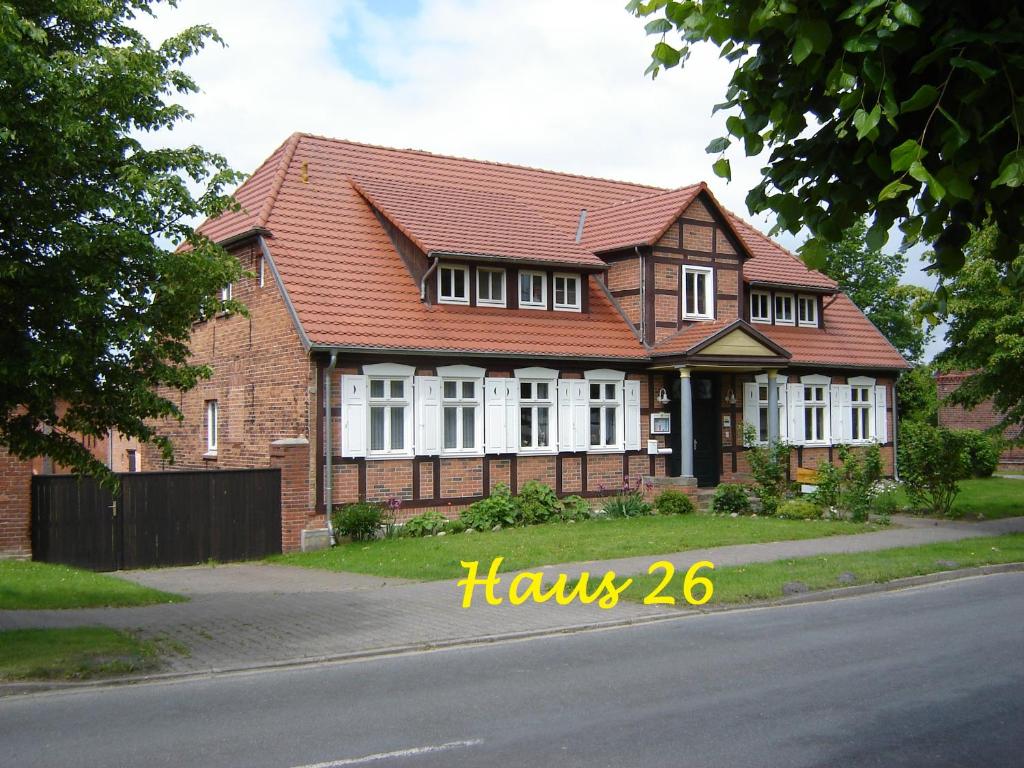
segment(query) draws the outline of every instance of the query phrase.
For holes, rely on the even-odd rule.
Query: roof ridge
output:
[[[706,182],[702,181],[669,189],[660,189],[652,194],[642,196],[592,209],[589,213],[594,214],[608,211],[612,209],[620,207],[648,201],[657,198],[691,190],[697,187],[702,187],[707,188]]]
[[[277,171],[268,194],[261,208],[255,225],[260,228],[265,227],[275,204],[279,192],[285,179],[296,149],[301,139],[301,134],[295,131],[281,146],[285,148],[285,152],[279,163]]]
[[[306,138],[333,143],[346,144],[406,154],[423,155],[431,157],[485,165],[517,169],[591,181],[597,181],[624,185],[637,188],[654,190],[659,192],[666,191],[673,191],[662,187],[619,179],[554,170],[521,164],[484,160],[463,156],[453,155],[412,148],[401,148],[320,135],[307,132],[299,132],[298,135]]]

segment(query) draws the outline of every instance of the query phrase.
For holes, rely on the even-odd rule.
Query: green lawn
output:
[[[111,576],[59,565],[25,561],[0,560],[0,609],[50,609],[134,606],[185,601],[184,597],[148,588]]]
[[[953,512],[964,519],[976,519],[980,516],[986,519],[994,519],[1018,516],[1024,516],[1024,480],[993,477],[989,478],[971,479],[960,481],[960,492],[953,505]],[[909,501],[901,487],[897,493],[899,505],[909,507]]]
[[[812,538],[877,530],[875,525],[825,521],[804,521],[742,517],[737,518],[691,515],[609,520],[595,519],[574,524],[560,523],[473,534],[462,534],[416,539],[408,538],[346,544],[324,551],[273,556],[270,563],[427,580],[458,578],[465,573],[459,561],[478,560],[484,568],[495,557],[504,557],[503,571],[567,562],[667,553],[714,546]]]
[[[697,575],[710,577],[714,586],[710,605],[782,598],[784,582],[801,581],[813,591],[867,583],[881,583],[899,578],[926,574],[961,567],[1024,561],[1024,534],[1011,534],[1003,536],[989,537],[864,553],[821,556],[701,570]],[[664,575],[660,572],[654,576],[636,577],[623,597],[640,601],[660,583]],[[687,607],[681,595],[683,574],[676,573],[671,583],[660,594],[675,596],[678,606]],[[850,572],[856,579],[849,584],[840,583],[838,576]],[[695,597],[699,599],[702,594],[699,587],[695,587]]]
[[[0,680],[63,679],[82,679],[100,676],[125,674],[153,670],[158,664],[158,649],[154,644],[138,640],[127,633],[101,627],[84,627],[69,629],[35,629],[0,631]]]

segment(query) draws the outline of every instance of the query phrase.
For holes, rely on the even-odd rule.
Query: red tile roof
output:
[[[792,354],[791,364],[832,365],[840,367],[888,368],[907,369],[911,367],[888,341],[844,293],[838,293],[833,297],[824,299],[824,328],[816,328],[770,325],[756,325],[759,331]]]
[[[697,322],[662,340],[655,345],[652,354],[658,357],[685,354],[718,334],[727,335],[730,328],[735,327],[770,348],[782,346],[754,327],[739,318]],[[782,347],[775,356],[785,356],[786,349]]]
[[[567,257],[580,267],[597,265],[593,244],[625,243],[637,237],[649,239],[670,221],[703,188],[701,184],[670,191],[637,184],[294,134],[235,193],[243,209],[205,223],[200,230],[218,242],[255,230],[266,230],[270,252],[307,337],[314,346],[644,360],[650,357],[597,279],[590,279],[589,314],[443,305],[429,306],[420,301],[418,289],[366,199],[425,249],[554,262]],[[805,338],[808,349],[801,359],[843,364],[847,359],[846,340],[859,345],[860,357],[880,367],[906,365],[858,310],[839,303],[825,312],[826,330],[763,327],[764,334],[795,353]],[[729,219],[753,257],[745,262],[747,277],[828,289],[835,285],[732,214]],[[581,250],[574,242],[580,209],[590,210]],[[630,209],[644,212],[640,222],[625,215]]]
[[[575,241],[574,232],[560,231],[527,203],[518,198],[497,192],[419,184],[396,180],[368,179],[359,177],[350,182],[364,197],[427,254],[453,254],[509,260],[604,268],[604,262]]]
[[[699,193],[707,187],[703,183],[673,190],[646,195],[587,213],[582,243],[593,252],[598,253],[640,245],[651,245],[661,238],[672,222],[676,220]]]

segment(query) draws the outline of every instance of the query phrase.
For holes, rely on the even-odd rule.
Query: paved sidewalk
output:
[[[119,576],[147,585],[188,595],[191,602],[131,608],[48,611],[0,611],[0,629],[100,625],[139,631],[145,637],[167,637],[188,646],[191,655],[170,658],[170,671],[193,672],[234,669],[373,652],[394,648],[479,640],[516,633],[551,632],[594,623],[639,620],[679,612],[625,601],[609,611],[596,606],[537,604],[488,606],[477,596],[471,609],[461,609],[462,590],[452,581],[418,583],[363,575],[259,564],[239,564],[126,572]],[[683,570],[698,560],[709,560],[720,566],[814,555],[877,550],[1024,530],[1024,517],[979,523],[940,522],[909,519],[904,527],[863,534],[798,541],[733,546],[588,563],[573,563],[542,568],[547,574],[614,571],[625,576],[645,572],[652,561],[666,558]]]

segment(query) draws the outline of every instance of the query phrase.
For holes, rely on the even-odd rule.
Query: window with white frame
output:
[[[522,451],[546,451],[554,449],[553,428],[555,411],[556,381],[531,381],[519,380],[519,413],[520,417],[519,434],[520,439],[519,446]]]
[[[581,307],[580,275],[572,274],[557,274],[553,275],[554,299],[553,305],[555,310],[579,311]]]
[[[621,382],[589,380],[589,427],[591,448],[615,448],[621,443],[620,427],[622,401]]]
[[[852,442],[866,442],[874,439],[874,386],[850,385],[850,438]]]
[[[488,306],[506,306],[505,289],[505,269],[477,268],[477,304]]]
[[[233,297],[233,288],[231,282],[221,288],[220,295],[221,301],[230,301]]]
[[[782,294],[776,293],[774,296],[774,318],[776,324],[794,325],[794,298],[792,294]]]
[[[410,453],[412,446],[407,444],[412,395],[410,382],[407,377],[370,376],[368,380],[369,398],[369,453],[375,455],[406,455]]]
[[[683,304],[683,315],[688,318],[709,319],[714,317],[713,290],[713,270],[709,268],[687,266],[682,268]]]
[[[771,297],[768,292],[760,291],[752,291],[750,295],[750,317],[752,322],[763,323],[771,323]]]
[[[218,447],[218,400],[210,400],[206,402],[206,452],[209,454],[216,454]]]
[[[520,271],[519,276],[519,304],[520,308],[541,309],[547,309],[547,298],[546,273],[537,271]]]
[[[801,385],[803,389],[803,443],[827,443],[829,436],[829,386],[825,384],[815,384],[805,383]]]
[[[483,447],[477,444],[478,423],[481,418],[482,383],[478,379],[444,378],[442,382],[442,450],[446,453],[471,453],[480,451]]]
[[[259,258],[258,283],[259,287],[261,288],[265,287],[265,259],[262,255]]]
[[[798,324],[802,326],[816,327],[818,325],[817,312],[817,298],[814,296],[799,295],[797,301]]]
[[[455,304],[469,304],[469,290],[468,267],[461,265],[441,265],[438,270],[438,295],[440,303]]]

